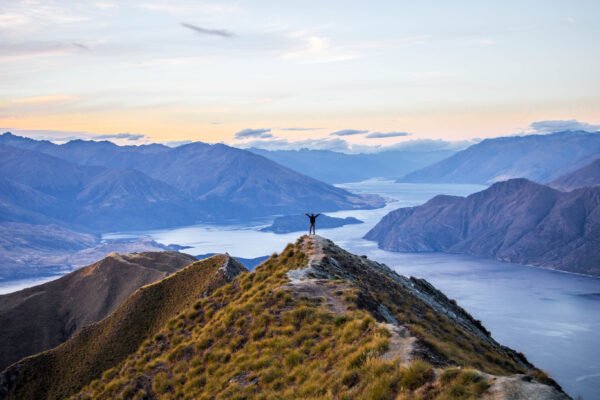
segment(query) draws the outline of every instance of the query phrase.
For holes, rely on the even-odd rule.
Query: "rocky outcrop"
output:
[[[600,188],[585,188],[566,193],[522,179],[515,179],[495,184],[486,190],[466,197],[437,196],[422,206],[398,209],[385,216],[364,238],[378,242],[380,248],[392,251],[407,252],[436,252],[461,253],[492,257],[505,261],[542,266],[572,272],[600,275]]]

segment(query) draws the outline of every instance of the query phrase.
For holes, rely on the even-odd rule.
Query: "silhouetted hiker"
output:
[[[309,236],[312,232],[312,234],[316,234],[315,224],[316,222],[317,217],[321,214],[320,213],[316,214],[311,214],[305,213],[305,215],[309,218],[310,222],[309,231]]]

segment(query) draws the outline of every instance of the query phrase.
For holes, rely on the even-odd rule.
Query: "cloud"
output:
[[[13,100],[11,104],[22,105],[46,105],[52,103],[59,103],[71,101],[77,99],[77,97],[72,95],[60,94],[50,95],[35,96],[20,98]]]
[[[345,130],[341,130],[330,133],[330,136],[349,136],[363,134],[370,132],[367,130],[363,130],[347,129],[343,129]]]
[[[199,34],[205,35],[209,35],[218,36],[226,38],[232,38],[236,36],[235,34],[226,30],[220,29],[210,29],[187,23],[181,23],[180,25],[185,28],[189,29]]]
[[[72,45],[80,49],[85,50],[89,50],[91,49],[87,46],[81,43],[75,42],[73,42]]]
[[[538,121],[534,122],[529,125],[529,130],[534,133],[550,133],[564,131],[586,131],[591,132],[600,130],[600,125],[587,123],[573,119],[571,120],[550,120]]]
[[[366,135],[366,138],[373,139],[385,138],[404,137],[409,136],[412,134],[405,132],[373,132]]]
[[[481,139],[474,139],[454,141],[447,141],[439,139],[418,139],[416,140],[411,140],[399,143],[389,146],[382,147],[380,151],[393,150],[398,150],[416,152],[445,151],[459,151],[467,148],[468,147],[481,141]]]
[[[107,134],[95,135],[94,134],[93,139],[105,140],[116,139],[121,139],[131,141],[135,141],[143,139],[147,138],[146,137],[146,136],[142,134],[120,133],[116,133],[118,134]]]
[[[5,128],[0,128],[0,131],[11,131],[17,135],[28,137],[38,140],[47,140],[58,143],[67,142],[71,140],[117,140],[136,141],[148,138],[142,134],[121,133],[111,134],[94,134],[89,132],[81,131],[42,130],[15,129]]]
[[[177,140],[173,141],[169,141],[161,142],[161,144],[163,144],[169,147],[171,147],[173,148],[189,144],[194,143],[194,141],[190,140]]]
[[[330,38],[316,34],[309,31],[300,31],[298,32],[291,32],[288,36],[296,42],[293,48],[283,54],[281,58],[308,64],[317,63],[327,63],[351,60],[359,57],[358,52],[350,46],[338,45],[332,44]]]
[[[289,127],[285,128],[279,128],[279,130],[286,131],[306,131],[319,130],[324,128],[319,128],[301,127]]]
[[[302,149],[321,150],[328,150],[342,152],[349,152],[351,149],[349,143],[342,139],[336,138],[332,139],[328,138],[322,139],[309,139],[297,141],[292,141],[282,138],[274,138],[271,140],[254,140],[243,143],[243,148],[257,148],[269,150],[298,150]]]
[[[266,128],[254,129],[247,128],[240,131],[235,134],[235,138],[240,140],[251,138],[273,138],[273,135],[269,133],[271,130],[270,128]]]

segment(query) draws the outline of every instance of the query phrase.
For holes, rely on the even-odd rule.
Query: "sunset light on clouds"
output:
[[[135,141],[219,141],[244,146],[262,140],[265,146],[305,141],[319,142],[335,149],[336,143],[380,146],[421,139],[467,140],[535,130],[535,121],[577,121],[593,125],[600,123],[600,29],[596,21],[600,6],[596,1],[550,2],[544,5],[533,1],[496,3],[492,8],[484,2],[439,1],[429,2],[384,1],[367,2],[189,1],[156,2],[152,1],[30,1],[3,1],[0,10],[0,128],[41,137],[95,137],[94,135],[134,134]],[[342,137],[330,134],[344,130],[365,131]],[[269,130],[258,136],[238,134],[261,129]]]

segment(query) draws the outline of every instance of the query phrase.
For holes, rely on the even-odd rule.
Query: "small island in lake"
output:
[[[260,229],[264,232],[272,232],[277,234],[281,234],[308,230],[309,223],[308,218],[304,215],[291,215],[285,216],[277,217],[270,226]],[[335,228],[351,224],[360,224],[364,222],[353,217],[340,218],[327,216],[328,215],[321,214],[317,219],[316,225],[317,229],[322,229]]]

